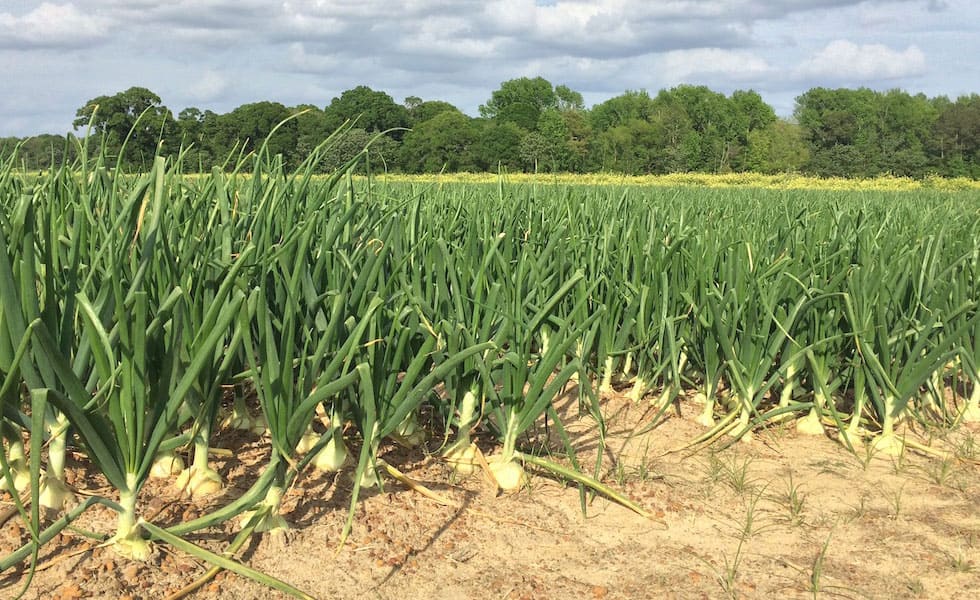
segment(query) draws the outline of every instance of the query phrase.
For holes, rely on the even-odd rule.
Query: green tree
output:
[[[900,90],[891,90],[883,94],[876,94],[877,136],[880,146],[876,171],[902,176],[919,177],[924,176],[929,162],[926,150],[938,113],[926,97],[921,94],[914,96]]]
[[[360,162],[357,167],[357,171],[361,173],[397,170],[399,163],[399,144],[390,138],[375,132],[369,132],[361,128],[351,128],[340,133],[331,144],[326,147],[319,169],[323,172],[333,172],[341,168],[360,153],[367,151],[366,160]]]
[[[589,146],[593,135],[593,131],[587,113],[583,110],[563,110],[561,114],[567,133],[567,170],[575,172],[583,172],[588,168]]]
[[[496,171],[501,168],[512,169],[519,169],[523,167],[520,158],[520,142],[526,131],[511,122],[500,122],[488,119],[476,119],[472,121],[475,132],[475,140],[472,150],[472,159],[476,169],[484,171]]]
[[[666,172],[669,162],[667,153],[669,149],[666,143],[667,134],[662,123],[636,118],[596,134],[591,146],[593,155],[597,160],[596,167],[602,170],[637,175]]]
[[[831,176],[868,176],[876,173],[880,147],[878,137],[878,129],[874,124],[876,117],[876,92],[866,88],[856,90],[840,89],[812,88],[797,98],[794,116],[801,127],[810,152],[810,159],[807,169],[820,175]]]
[[[406,106],[409,112],[410,122],[414,124],[429,120],[444,112],[461,112],[457,107],[447,102],[435,100],[433,101],[424,101],[413,97],[411,98],[419,101],[408,104],[408,99],[406,99]]]
[[[734,110],[734,121],[728,142],[730,153],[730,164],[733,170],[740,171],[750,169],[747,165],[747,152],[750,138],[755,132],[767,130],[777,120],[774,109],[764,102],[759,94],[751,90],[747,91],[737,90],[731,95],[729,100]]]
[[[522,77],[503,82],[498,90],[493,92],[489,101],[478,108],[482,117],[513,123],[528,131],[534,131],[543,110],[558,107],[558,97],[549,81],[541,77],[532,78]]]
[[[765,103],[761,96],[753,90],[737,90],[729,97],[736,111],[736,125],[740,134],[747,136],[748,132],[768,127],[778,119],[772,107]]]
[[[776,120],[767,127],[760,129],[753,129],[747,135],[747,144],[743,162],[744,168],[755,172],[771,174],[801,171],[809,160],[809,153],[800,126],[784,120]]]
[[[40,134],[22,139],[14,137],[0,138],[0,160],[4,161],[8,159],[13,152],[17,151],[16,162],[17,166],[28,171],[37,171],[44,170],[70,163],[77,157],[77,149],[75,144],[65,135]]]
[[[594,106],[590,112],[591,125],[597,131],[604,131],[627,123],[636,120],[650,120],[656,111],[656,106],[648,93],[644,90],[634,91],[628,90],[621,95],[614,97]]]
[[[470,122],[470,118],[457,111],[445,111],[426,121],[417,124],[403,139],[401,150],[401,164],[406,171],[415,173],[430,172],[438,172],[444,169],[451,172],[471,169],[473,164],[471,157],[471,149],[476,141],[476,133]]]
[[[571,155],[569,144],[571,136],[567,123],[561,111],[555,108],[543,110],[537,124],[537,134],[543,138],[546,147],[544,155],[539,159],[539,168],[545,166],[550,171],[570,171]],[[534,145],[538,144],[541,140],[535,140]]]
[[[410,126],[409,109],[397,103],[385,92],[373,90],[366,86],[358,86],[342,93],[340,97],[333,98],[331,102],[324,110],[327,128],[332,131],[338,129],[347,121],[355,121],[355,127],[371,132],[380,132],[392,130],[389,136],[399,141],[405,133],[401,130]]]
[[[555,87],[554,91],[556,98],[556,108],[562,112],[571,111],[581,111],[585,109],[584,100],[582,94],[570,88],[566,85],[562,84]]]
[[[147,165],[151,162],[160,142],[168,136],[168,129],[173,123],[173,117],[169,109],[162,104],[161,98],[148,89],[141,87],[133,87],[110,96],[99,96],[88,101],[76,111],[73,127],[77,130],[85,128],[91,123],[94,132],[100,136],[109,156],[118,156],[125,140],[132,134],[121,158],[124,164],[131,166]]]
[[[171,148],[182,148],[184,152],[184,165],[187,170],[202,172],[208,172],[216,162],[212,150],[212,146],[205,133],[205,119],[206,113],[195,107],[189,107],[179,111],[172,135]]]
[[[292,108],[290,112],[295,115],[296,127],[296,144],[291,154],[291,164],[298,164],[307,157],[317,147],[333,134],[334,130],[330,129],[323,111],[313,104],[303,104]]]
[[[737,151],[738,129],[735,104],[722,94],[714,92],[705,86],[682,85],[659,93],[654,102],[658,109],[662,107],[669,109],[672,115],[679,117],[683,113],[687,118],[680,117],[679,121],[689,126],[690,130],[677,133],[681,140],[682,152],[686,162],[684,170],[708,172],[724,172],[731,169],[732,160]]]
[[[230,120],[226,119],[224,115],[205,109],[199,117],[201,155],[210,160],[212,165],[226,165],[229,161],[234,162],[233,157],[241,154],[242,145],[239,141],[237,133],[231,126]]]
[[[653,172],[682,172],[692,170],[689,157],[692,153],[691,148],[695,143],[699,144],[699,138],[693,131],[691,120],[683,104],[672,98],[659,97],[654,104],[653,113],[648,122],[654,124],[662,133],[661,149],[662,160],[658,170]],[[700,154],[698,149],[695,155]]]
[[[241,145],[245,152],[256,152],[265,142],[271,156],[282,155],[287,162],[293,155],[293,151],[297,145],[298,131],[296,119],[285,121],[294,113],[279,102],[262,101],[239,106],[229,113],[220,116],[219,123],[220,139],[224,140],[227,148],[231,148],[237,143]],[[270,137],[273,131],[280,123],[284,124]]]
[[[936,102],[937,116],[931,135],[934,160],[943,174],[954,176],[963,176],[980,178],[980,94],[959,97],[955,102]]]
[[[552,154],[553,150],[553,146],[550,140],[542,134],[533,131],[524,135],[521,139],[519,149],[519,154],[523,168],[527,171],[535,172],[552,170],[553,160]]]

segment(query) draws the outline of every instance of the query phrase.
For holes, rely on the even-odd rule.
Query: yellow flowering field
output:
[[[677,173],[665,175],[630,176],[614,173],[598,173],[582,174],[566,173],[548,174],[514,173],[497,174],[491,173],[450,173],[417,175],[395,174],[385,174],[377,177],[392,182],[419,183],[497,183],[501,178],[508,183],[554,183],[568,185],[611,185],[677,187],[689,186],[706,187],[742,187],[791,190],[796,189],[828,190],[907,191],[922,189],[954,191],[980,190],[980,181],[964,178],[931,177],[921,180],[902,177],[883,176],[869,179],[823,178],[792,174],[769,175],[754,173],[709,174],[705,173]]]

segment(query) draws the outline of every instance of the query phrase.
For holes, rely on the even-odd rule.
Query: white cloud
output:
[[[191,83],[186,90],[186,96],[191,99],[200,102],[207,102],[212,101],[218,98],[229,89],[230,83],[227,77],[214,70],[208,69],[195,79]]]
[[[882,44],[859,44],[846,40],[836,40],[799,65],[796,72],[800,78],[808,80],[827,80],[858,83],[884,79],[896,79],[920,75],[926,72],[926,56],[916,45],[910,45],[903,50],[894,50]]]
[[[294,70],[299,72],[316,73],[327,73],[338,70],[342,66],[343,62],[339,57],[329,54],[320,54],[308,52],[306,46],[303,42],[295,42],[289,45],[288,52],[288,58],[290,67]]]
[[[689,81],[700,76],[713,75],[722,75],[730,81],[743,81],[756,80],[771,73],[773,69],[766,60],[751,52],[738,50],[727,50],[716,48],[701,48],[690,50],[678,50],[665,53],[659,63],[668,81],[679,83]]]
[[[88,46],[108,38],[110,20],[81,11],[73,3],[59,4],[44,2],[32,10],[20,16],[7,12],[0,12],[0,47],[15,48],[35,47],[46,48],[71,48]]]

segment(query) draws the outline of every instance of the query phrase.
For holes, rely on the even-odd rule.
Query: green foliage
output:
[[[883,174],[918,177],[937,171],[950,175],[970,175],[976,162],[977,144],[976,133],[971,140],[971,125],[974,133],[980,128],[977,122],[980,110],[970,119],[969,110],[963,111],[970,103],[969,98],[961,98],[956,104],[940,101],[931,101],[922,94],[914,96],[899,90],[879,92],[864,88],[858,90],[814,88],[797,98],[796,116],[811,154],[805,168],[819,175],[850,176],[873,176]],[[959,122],[960,116],[968,116],[963,122]]]
[[[300,113],[295,119],[297,140],[295,149],[291,154],[290,164],[298,164],[306,157],[310,155],[315,148],[332,134],[334,130],[329,128],[324,112],[316,106],[307,104],[298,106],[291,109],[291,113]]]
[[[511,169],[520,169],[522,165],[520,157],[520,144],[526,132],[514,123],[483,119],[477,119],[473,121],[476,134],[476,139],[472,149],[474,168],[478,170],[494,172],[500,167]]]
[[[505,122],[511,122],[528,131],[535,130],[542,111],[549,108],[557,108],[559,99],[551,83],[542,77],[531,78],[522,77],[503,82],[499,89],[493,92],[489,101],[479,107],[481,116]],[[566,99],[575,99],[568,88],[562,92]]]
[[[360,155],[367,148],[368,163],[360,163],[356,169],[359,172],[366,172],[367,164],[379,171],[398,168],[399,163],[399,145],[389,137],[369,132],[360,128],[346,129],[337,134],[332,144],[323,150],[323,157],[321,163],[315,167],[316,172],[327,173],[332,172],[342,168]]]
[[[621,95],[614,97],[594,106],[590,112],[591,121],[594,129],[598,131],[604,131],[627,123],[634,120],[648,120],[654,116],[655,107],[651,98],[645,90],[635,91],[628,90]]]
[[[940,172],[948,175],[980,178],[980,94],[959,97],[953,104],[943,97],[934,102],[939,113],[933,126],[933,133],[931,141],[932,154],[937,158]]]
[[[462,114],[457,107],[447,102],[439,101],[420,101],[414,102],[407,106],[409,110],[410,119],[413,125],[429,120],[444,112],[456,112]]]
[[[28,171],[39,171],[55,165],[73,161],[77,155],[77,149],[70,136],[43,134],[23,139],[13,138],[0,138],[0,160],[12,155],[17,150],[18,167]]]
[[[740,162],[741,170],[770,174],[798,172],[809,162],[809,150],[803,139],[801,128],[796,124],[782,120],[776,120],[764,128],[750,131],[747,136],[747,145]]]
[[[524,169],[532,172],[545,171],[557,171],[555,158],[552,153],[554,148],[550,140],[541,133],[531,132],[524,135],[521,140],[519,148],[519,155]]]
[[[556,98],[556,106],[561,112],[570,111],[581,111],[585,109],[584,100],[582,94],[562,84],[555,87],[554,90]]]
[[[168,129],[173,123],[173,116],[163,104],[161,98],[146,88],[133,87],[111,96],[100,96],[87,101],[76,113],[73,125],[76,130],[85,129],[91,124],[93,130],[102,140],[110,156],[117,156],[122,149],[123,154],[119,159],[127,166],[148,166],[156,152],[158,142],[165,137]],[[123,151],[123,145],[127,137],[131,138]]]
[[[765,128],[776,122],[777,118],[773,109],[765,103],[759,94],[751,90],[747,91],[737,90],[731,94],[730,100],[735,110],[735,126],[743,142],[748,133]]]
[[[592,159],[600,170],[625,173],[634,175],[648,173],[662,173],[666,171],[665,157],[663,149],[666,144],[666,134],[663,126],[659,123],[653,123],[640,119],[633,119],[601,132],[594,138],[591,148]]]
[[[405,170],[413,173],[469,170],[472,166],[471,149],[476,140],[476,133],[468,117],[457,111],[443,111],[432,118],[416,125],[413,130],[404,137],[401,149],[402,165]]]
[[[286,122],[267,138],[276,126],[291,116],[292,112],[282,104],[275,102],[263,101],[240,106],[217,119],[215,130],[210,132],[210,139],[215,140],[215,146],[229,148],[239,143],[244,152],[253,152],[264,143],[272,156],[280,155],[284,157],[291,157],[298,140],[298,124],[294,119]]]
[[[386,93],[362,85],[345,91],[322,109],[312,104],[289,107],[266,101],[243,105],[224,115],[194,107],[183,108],[175,119],[155,93],[140,87],[90,100],[76,112],[75,129],[92,124],[97,137],[89,145],[104,146],[107,157],[128,169],[138,168],[157,151],[172,156],[183,150],[183,169],[207,173],[214,166],[229,168],[288,116],[299,115],[283,125],[267,143],[272,155],[281,154],[286,167],[297,165],[346,121],[357,128],[333,147],[318,169],[327,171],[348,161],[375,133],[386,132],[385,139],[375,140],[373,153],[387,170],[416,173],[455,170],[495,171],[499,168],[574,172],[611,171],[637,175],[685,172],[720,173],[752,171],[769,174],[795,172],[838,177],[872,177],[885,174],[921,178],[933,175],[980,178],[980,95],[973,94],[953,100],[891,90],[813,88],[799,96],[792,120],[779,119],[755,90],[736,90],[727,97],[704,86],[682,85],[651,95],[643,90],[629,90],[587,109],[581,94],[565,85],[554,86],[543,77],[522,77],[503,82],[473,119],[448,102],[409,96],[399,105]],[[17,144],[20,168],[40,170],[74,156],[75,144],[63,137],[51,136],[0,139],[0,155],[9,155]],[[422,132],[406,140],[407,128],[421,128]]]
[[[597,168],[634,174],[675,172],[680,171],[725,172],[744,169],[744,154],[751,134],[770,125],[776,119],[773,110],[753,91],[735,91],[730,98],[701,86],[679,86],[672,89],[662,91],[653,99],[644,91],[629,91],[594,107],[591,112],[591,122],[595,131],[593,164]]]
[[[373,90],[366,86],[358,86],[344,92],[338,97],[334,98],[324,110],[326,131],[334,131],[348,121],[356,121],[355,126],[370,132],[381,132],[399,128],[407,128],[410,124],[409,110],[405,106],[398,104],[385,92]],[[400,140],[404,132],[392,131],[390,135],[394,139]]]

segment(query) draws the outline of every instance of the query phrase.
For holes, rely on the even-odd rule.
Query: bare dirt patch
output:
[[[444,462],[422,451],[390,447],[386,458],[403,472],[452,500],[456,506],[441,506],[394,481],[362,496],[352,536],[338,552],[338,542],[352,487],[347,474],[327,475],[312,472],[301,477],[284,502],[284,512],[294,529],[289,539],[255,538],[237,558],[320,598],[811,598],[951,598],[980,596],[980,497],[980,432],[963,427],[949,434],[945,446],[958,449],[961,459],[942,460],[910,453],[899,459],[853,455],[829,438],[800,436],[790,427],[770,429],[723,451],[671,452],[704,431],[689,419],[699,408],[685,400],[661,425],[647,431],[653,413],[618,396],[602,401],[608,424],[601,478],[650,510],[657,517],[650,521],[600,497],[586,497],[587,515],[583,516],[578,488],[535,471],[529,490],[502,497],[480,475],[456,482]],[[159,543],[149,563],[127,563],[79,532],[109,533],[115,524],[112,513],[96,508],[44,549],[27,598],[162,598],[205,574],[206,566]],[[215,464],[230,483],[227,495],[241,494],[255,478],[268,450],[260,438],[225,434],[215,444],[235,451]],[[144,514],[162,526],[202,514],[210,504],[184,502],[167,483],[154,482],[144,495]],[[599,431],[590,418],[578,414],[576,401],[566,398],[560,407],[585,469],[595,464]],[[192,598],[274,598],[280,595],[233,574],[223,573]],[[222,552],[235,534],[234,522],[190,537],[194,542]],[[27,540],[22,524],[15,517],[0,528],[0,556]],[[106,485],[76,460],[70,466],[70,482],[79,490],[98,490]],[[25,570],[0,574],[0,597],[14,597],[24,583]],[[219,496],[210,505],[227,503]]]

